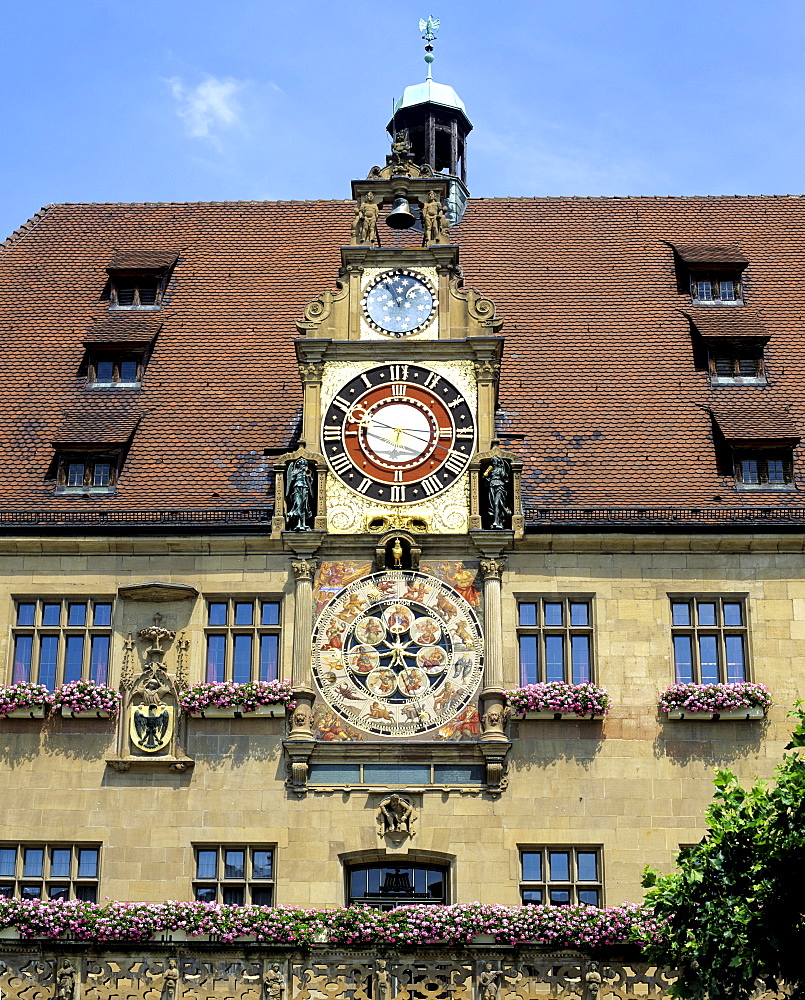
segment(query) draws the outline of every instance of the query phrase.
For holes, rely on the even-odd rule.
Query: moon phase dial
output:
[[[432,577],[412,571],[391,571],[372,575],[354,582],[335,595],[322,612],[315,630],[313,646],[313,673],[323,698],[337,714],[359,729],[382,736],[418,735],[443,726],[465,708],[479,687],[483,668],[483,640],[480,625],[472,608],[456,590]]]
[[[340,388],[325,413],[322,431],[322,450],[332,471],[347,487],[364,496],[383,503],[398,504],[417,502],[444,491],[464,472],[473,454],[475,439],[475,425],[470,405],[460,391],[446,379],[429,369],[409,364],[390,364],[371,369],[357,376]]]
[[[423,275],[404,269],[396,269],[380,273],[371,281],[362,300],[365,319],[372,328],[387,336],[401,338],[421,332],[431,321],[435,313],[436,293],[432,285]]]

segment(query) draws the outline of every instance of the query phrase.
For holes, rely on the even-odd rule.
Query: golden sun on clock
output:
[[[471,408],[463,394],[448,380],[427,368],[409,364],[389,364],[370,369],[340,387],[325,413],[322,431],[322,450],[333,473],[351,490],[379,502],[397,504],[410,503],[439,493],[451,486],[465,470],[472,456],[475,442],[475,425]]]

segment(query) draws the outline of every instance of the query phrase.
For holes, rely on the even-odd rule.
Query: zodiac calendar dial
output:
[[[475,438],[475,425],[471,408],[464,396],[445,378],[426,368],[407,364],[387,364],[362,373],[339,389],[326,411],[322,429],[322,450],[332,471],[350,489],[373,500],[394,504],[411,503],[439,493],[451,486],[465,470],[472,456]]]
[[[359,729],[381,736],[417,735],[442,727],[465,708],[480,684],[483,667],[483,639],[478,619],[467,601],[449,585],[427,575],[409,571],[387,571],[353,582],[334,596],[321,613],[314,635],[313,673],[322,697],[337,714]]]
[[[378,274],[370,283],[362,301],[365,319],[372,328],[385,335],[400,338],[421,332],[429,324],[435,313],[436,294],[434,288],[424,276],[404,269],[395,269]]]

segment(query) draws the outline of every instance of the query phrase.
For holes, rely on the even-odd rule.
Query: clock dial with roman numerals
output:
[[[414,503],[443,492],[466,470],[474,450],[475,424],[471,408],[462,393],[448,380],[429,369],[412,364],[387,364],[369,370],[355,377],[339,389],[326,411],[322,431],[322,450],[332,471],[345,485],[359,494],[378,502],[394,504]]]

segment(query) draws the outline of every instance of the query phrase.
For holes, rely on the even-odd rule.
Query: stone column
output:
[[[300,558],[291,560],[291,566],[295,579],[295,592],[293,638],[292,679],[297,706],[292,714],[289,740],[312,740],[312,708],[315,697],[311,671],[312,643],[312,614],[313,602],[312,583],[316,568],[315,559]]]
[[[484,685],[481,692],[482,714],[482,741],[506,741],[505,728],[505,705],[503,697],[503,650],[501,580],[505,559],[501,556],[494,558],[482,558],[479,563],[483,580],[484,594],[485,656]]]

